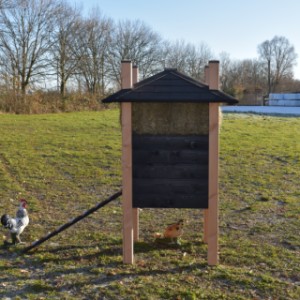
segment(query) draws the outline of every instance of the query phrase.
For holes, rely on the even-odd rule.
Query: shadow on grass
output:
[[[13,259],[25,257],[28,260],[35,259],[31,263],[34,265],[48,263],[61,263],[69,261],[73,261],[75,262],[84,260],[87,261],[94,261],[103,258],[107,260],[114,260],[114,258],[122,256],[122,239],[111,241],[105,241],[102,245],[97,242],[87,245],[63,245],[55,247],[51,246],[47,248],[43,247],[42,249],[36,248],[25,254],[22,254],[22,248],[14,246],[9,248],[1,247],[0,257],[8,259]],[[134,254],[145,254],[157,251],[160,252],[176,250],[184,253],[191,253],[196,252],[205,254],[206,250],[206,245],[201,242],[193,242],[193,243],[185,241],[180,245],[172,243],[164,243],[158,242],[154,241],[139,241],[134,243]]]
[[[29,294],[36,295],[41,294],[46,295],[55,291],[62,294],[66,291],[72,291],[72,293],[82,293],[83,289],[92,289],[88,291],[93,294],[95,289],[121,285],[124,283],[130,283],[141,278],[151,276],[165,276],[187,272],[201,272],[208,267],[206,262],[190,264],[186,263],[174,264],[174,260],[168,264],[161,264],[157,267],[158,254],[164,260],[170,251],[182,257],[181,253],[193,251],[196,249],[200,256],[205,256],[205,250],[201,242],[191,243],[183,240],[182,245],[170,244],[160,244],[153,241],[140,241],[135,243],[134,248],[136,254],[146,254],[146,264],[142,265],[138,263],[134,266],[129,266],[122,263],[122,239],[117,239],[104,242],[102,248],[98,241],[88,245],[64,245],[53,247],[38,249],[28,253],[24,256],[25,260],[21,263],[11,267],[28,269],[31,275],[28,279],[25,274],[22,278],[19,276],[13,279],[16,283],[21,280],[27,283],[23,286],[19,286],[18,291],[11,291],[13,297],[14,296]],[[0,291],[0,296],[8,296]],[[11,256],[16,254],[10,251]],[[45,264],[47,270],[43,271]]]
[[[177,249],[183,248],[181,246],[177,244],[167,243],[151,242],[139,241],[134,243],[134,249],[135,253],[146,253],[158,250]]]
[[[146,268],[135,268],[129,271],[128,269],[122,270],[122,262],[116,264],[103,266],[103,272],[100,272],[91,277],[93,266],[80,267],[72,269],[60,271],[51,271],[46,273],[42,279],[39,275],[30,277],[30,282],[27,282],[24,286],[13,292],[14,296],[31,294],[32,295],[36,295],[40,294],[45,295],[52,292],[61,292],[72,291],[73,295],[77,293],[81,294],[83,289],[92,289],[86,292],[93,292],[93,289],[105,288],[110,286],[128,284],[144,277],[155,276],[167,276],[171,274],[179,274],[186,272],[193,272],[196,270],[199,272],[204,272],[208,269],[207,264],[198,264],[183,266],[179,266],[163,269],[152,269],[151,266]],[[9,295],[4,291],[0,291],[0,297],[6,297]],[[76,275],[76,278],[70,279],[65,278],[69,275]],[[113,271],[117,268],[116,272]]]

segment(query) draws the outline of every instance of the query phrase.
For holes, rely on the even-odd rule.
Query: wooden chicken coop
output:
[[[208,264],[215,266],[218,262],[218,197],[219,107],[220,103],[237,104],[237,100],[219,90],[219,61],[210,61],[205,70],[206,83],[199,82],[179,72],[175,69],[167,69],[138,83],[138,69],[132,66],[132,61],[122,61],[121,69],[122,89],[102,101],[106,103],[117,102],[121,103],[122,149],[123,221],[123,262],[133,264],[134,260],[134,240],[138,240],[139,208],[192,208],[204,210],[204,241],[208,243]]]

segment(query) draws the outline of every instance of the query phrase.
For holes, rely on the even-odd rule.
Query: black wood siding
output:
[[[153,208],[157,207],[166,208],[208,208],[208,136],[165,136],[141,135],[133,134],[133,207],[149,207]]]

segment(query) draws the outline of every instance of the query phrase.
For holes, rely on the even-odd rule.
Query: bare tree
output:
[[[267,92],[270,93],[275,91],[277,87],[284,78],[293,77],[293,67],[296,63],[297,56],[294,48],[290,43],[286,37],[280,36],[276,36],[271,40],[267,40],[258,46],[258,52],[261,60],[265,65],[265,74],[267,81]]]
[[[187,43],[183,40],[177,41],[172,43],[170,42],[166,42],[164,46],[165,46],[165,48],[164,53],[165,51],[164,67],[171,68],[176,68],[181,72],[186,72],[186,68],[187,64],[186,61],[187,57],[187,53],[189,50],[190,44],[185,44]]]
[[[115,27],[112,44],[110,50],[109,61],[111,69],[111,76],[114,81],[120,85],[120,62],[124,59],[131,59],[139,68],[141,78],[145,78],[155,73],[159,69],[161,69],[161,63],[162,55],[160,46],[162,41],[160,36],[144,23],[138,20],[132,21],[126,20],[124,21],[120,21]]]
[[[204,43],[200,43],[197,48],[194,44],[187,43],[183,40],[172,43],[166,43],[165,50],[165,59],[164,63],[166,67],[171,67],[176,68],[180,71],[194,78],[199,80],[203,80],[204,68],[207,63],[212,57],[212,53],[209,47]]]
[[[227,93],[237,97],[242,97],[244,92],[247,90],[253,94],[256,100],[257,96],[260,92],[262,85],[262,76],[261,74],[262,66],[261,62],[256,59],[231,60],[229,54],[223,51],[220,55],[220,75],[221,89]]]
[[[47,68],[49,65],[48,53],[53,43],[50,33],[54,30],[54,17],[57,8],[55,0],[16,0],[15,6],[0,10],[0,53],[2,61],[6,62],[6,70],[11,77],[14,83],[14,87],[20,89],[24,95],[29,84],[34,78],[45,76]]]
[[[76,43],[78,44],[77,49],[77,59],[80,60],[79,71],[83,77],[88,91],[92,94],[99,93],[104,94],[107,81],[107,60],[109,48],[111,41],[111,34],[113,30],[113,24],[111,19],[103,16],[99,11],[95,11],[89,18],[81,21],[81,27],[80,32],[77,36]]]
[[[188,74],[192,77],[199,80],[204,80],[204,68],[207,63],[213,56],[212,52],[208,46],[204,43],[200,43],[197,47],[193,45],[194,46],[189,46],[187,58],[186,64],[187,63],[186,69],[187,73]]]
[[[58,10],[57,19],[57,26],[56,30],[54,34],[54,38],[55,42],[52,48],[53,57],[53,61],[52,66],[56,73],[60,92],[61,96],[65,96],[67,81],[75,74],[77,69],[80,62],[80,57],[77,56],[78,52],[78,43],[76,43],[76,39],[81,30],[80,25],[79,16],[79,12],[71,7],[65,3],[61,3]]]
[[[231,94],[233,94],[232,87],[230,84],[231,79],[230,76],[230,72],[231,64],[232,62],[230,58],[230,54],[226,52],[222,52],[219,56],[220,56],[220,81],[221,89],[225,92]]]
[[[261,62],[257,59],[254,59],[250,60],[250,76],[251,80],[249,84],[251,85],[251,83],[254,90],[255,95],[255,99],[256,101],[258,97],[258,93],[262,90],[263,84],[262,69],[263,67]]]

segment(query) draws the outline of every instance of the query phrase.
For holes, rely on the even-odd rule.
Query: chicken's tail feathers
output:
[[[5,214],[3,216],[2,214],[1,220],[1,224],[6,228],[11,229],[11,228],[13,225],[11,221],[11,217],[9,215]]]

